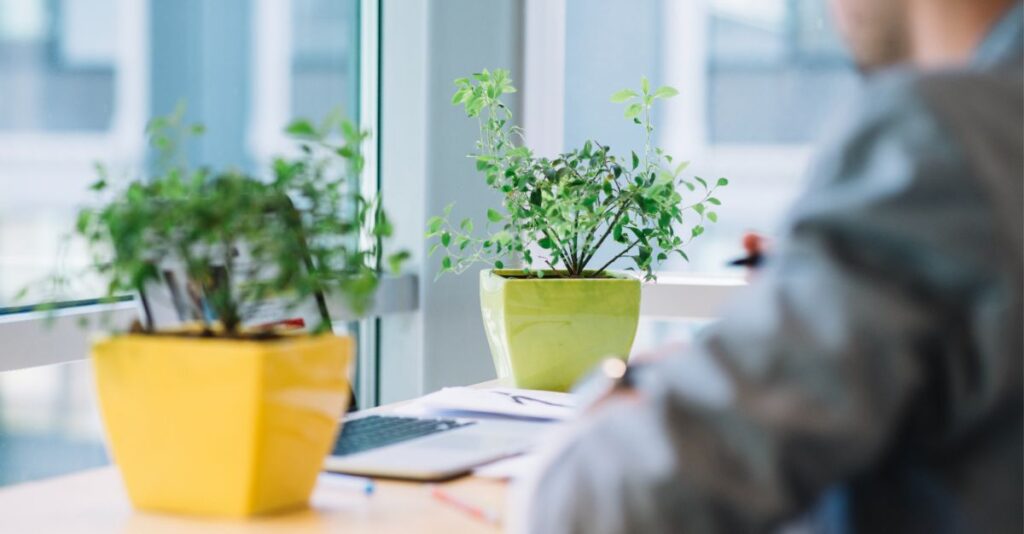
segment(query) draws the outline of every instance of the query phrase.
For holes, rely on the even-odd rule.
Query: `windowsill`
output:
[[[720,275],[693,273],[674,272],[662,272],[657,274],[657,280],[647,284],[651,285],[690,286],[706,286],[739,287],[747,285],[746,281],[742,276],[736,275]]]
[[[715,319],[721,310],[736,293],[748,284],[741,276],[720,276],[667,272],[659,273],[657,281],[644,284],[641,302],[641,316],[655,318]]]

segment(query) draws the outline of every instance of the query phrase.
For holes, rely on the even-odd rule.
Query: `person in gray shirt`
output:
[[[544,468],[516,488],[519,510],[511,516],[514,531],[544,533],[772,532],[815,507],[828,492],[841,504],[829,516],[838,532],[1020,533],[1024,526],[1022,293],[1024,173],[1024,11],[1020,2],[1005,0],[833,0],[840,27],[867,81],[841,133],[820,150],[806,191],[792,209],[779,242],[743,296],[684,353],[630,368],[627,384],[614,387],[545,455]]]

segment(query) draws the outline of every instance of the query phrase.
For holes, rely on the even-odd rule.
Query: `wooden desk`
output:
[[[408,534],[422,532],[469,533],[500,533],[499,528],[481,522],[431,497],[425,484],[379,481],[374,494],[368,497],[357,490],[320,486],[314,492],[309,509],[293,513],[258,518],[246,521],[230,520],[205,520],[186,517],[157,515],[132,510],[115,467],[109,467],[52,479],[27,483],[0,490],[0,533],[206,533],[263,532]],[[503,511],[506,485],[501,482],[470,477],[446,483],[442,486],[452,494],[476,504]]]
[[[314,492],[308,509],[293,513],[246,520],[213,520],[145,513],[132,510],[115,467],[106,467],[51,479],[26,483],[0,489],[0,532],[5,533],[145,533],[149,534],[263,532],[410,534],[422,532],[479,533],[498,533],[501,528],[483,523],[430,496],[426,484],[379,480],[373,495],[367,496],[357,489],[319,485]],[[442,484],[445,490],[474,504],[504,513],[507,484],[497,481],[467,477]],[[374,411],[391,411],[393,404]]]

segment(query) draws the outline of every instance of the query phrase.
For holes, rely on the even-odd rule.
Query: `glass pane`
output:
[[[256,172],[268,156],[288,150],[288,146],[260,146],[252,140],[268,136],[255,128],[269,129],[277,139],[285,124],[256,124],[255,116],[322,118],[335,108],[358,120],[359,36],[359,1],[290,0],[284,15],[268,21],[285,27],[256,32],[253,23],[268,23],[255,15],[259,4],[253,0],[227,0],[223,2],[157,2],[152,4],[147,28],[130,28],[146,24],[144,9],[126,9],[126,3],[115,0],[0,0],[0,159],[0,302],[0,308],[26,305],[50,299],[71,300],[97,298],[104,290],[95,277],[79,276],[88,260],[81,242],[67,238],[73,226],[76,207],[91,200],[86,187],[94,180],[93,162],[109,163],[116,176],[143,175],[147,157],[141,150],[123,151],[116,147],[142,145],[145,118],[171,112],[180,101],[188,106],[188,120],[207,124],[207,134],[187,147],[191,163],[221,168],[234,167]],[[284,110],[255,109],[253,105],[261,80],[258,73],[265,65],[253,66],[254,35],[285,36],[272,46],[287,49],[287,63],[274,68],[274,83],[286,76],[285,93],[269,101]],[[149,83],[139,85],[148,95],[129,94],[125,85],[114,82],[130,68],[150,73]],[[141,98],[151,104],[127,131],[112,122],[129,114],[128,106]],[[119,53],[126,35],[146,34],[146,50],[135,58]],[[72,275],[69,285],[56,292],[41,282],[59,267]],[[21,299],[13,298],[27,286],[32,290]]]
[[[661,2],[657,0],[568,0],[566,6],[565,105],[564,148],[581,147],[586,140],[598,140],[619,154],[642,149],[643,139],[639,129],[625,120],[619,107],[609,102],[610,95],[623,88],[638,85],[641,76],[646,75],[656,84],[660,83],[666,51],[661,48]],[[655,123],[660,122],[660,116],[655,116]]]
[[[0,486],[49,477],[108,464],[109,460],[103,442],[101,426],[90,363],[86,361],[61,364],[0,373]]]
[[[709,82],[708,92],[709,138],[712,143],[805,143],[813,140],[820,131],[824,121],[840,102],[847,101],[857,82],[829,20],[824,0],[757,0],[712,0],[709,25],[710,50],[708,56]]]
[[[116,37],[115,0],[0,0],[0,85],[3,89],[3,96],[0,100],[0,132],[9,131],[75,132],[80,131],[102,132],[108,128],[114,111],[114,90]]]
[[[293,26],[292,77],[291,107],[293,116],[319,118],[340,107],[349,118],[356,119],[358,114],[359,36],[358,12],[359,2],[354,1],[340,2],[333,0],[293,0],[292,7]]]
[[[89,162],[77,166],[61,148],[28,141],[63,138],[70,134],[104,135],[109,131],[115,110],[117,15],[116,0],[0,0],[0,119],[0,134],[5,154],[0,159],[0,234],[0,308],[14,304],[11,299],[18,291],[53,270],[59,260],[76,270],[84,264],[84,252],[78,243],[61,240],[73,224],[72,206],[80,200],[87,180],[74,178]],[[69,299],[100,294],[94,278],[76,277],[67,292]],[[48,290],[38,285],[26,303],[43,298]]]
[[[81,241],[69,238],[69,233],[74,224],[74,211],[70,206],[22,205],[6,201],[0,196],[0,314],[48,300],[55,295],[65,300],[93,299],[103,294],[103,287],[98,278],[92,275],[75,276],[55,292],[47,279],[56,272],[58,264],[63,265],[67,272],[82,273],[87,264],[88,255]]]

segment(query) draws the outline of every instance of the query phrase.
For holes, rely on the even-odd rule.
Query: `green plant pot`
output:
[[[597,279],[561,278],[557,272],[547,272],[545,278],[515,278],[522,272],[511,270],[483,270],[480,276],[481,307],[484,325],[498,377],[522,388],[565,391],[604,358],[615,357],[626,360],[630,352],[638,324],[641,284],[639,280],[621,273],[607,273],[608,277]]]

